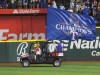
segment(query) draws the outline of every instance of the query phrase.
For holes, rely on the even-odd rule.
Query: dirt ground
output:
[[[5,66],[21,66],[21,63],[0,63],[0,67]]]

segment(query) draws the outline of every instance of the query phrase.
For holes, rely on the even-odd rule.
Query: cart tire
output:
[[[22,62],[22,66],[25,67],[29,67],[30,65],[30,64],[29,60],[23,60]]]
[[[55,67],[59,67],[61,65],[61,61],[57,59],[53,61],[53,66]]]

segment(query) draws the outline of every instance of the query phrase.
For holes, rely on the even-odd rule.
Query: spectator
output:
[[[2,9],[2,1],[0,0],[0,9]]]
[[[65,8],[62,4],[59,6],[61,10],[65,10]]]
[[[52,5],[52,0],[48,0],[47,3],[47,7],[51,7]]]
[[[1,0],[0,3],[1,3],[1,7],[4,9],[5,8],[7,8],[7,1],[5,0]]]
[[[79,10],[79,1],[76,5],[76,9],[75,9],[77,13]]]
[[[97,1],[94,0],[92,4],[92,11],[93,9],[92,13],[93,11],[93,16],[96,16],[97,12],[96,8],[97,10]]]
[[[18,8],[22,8],[22,0],[18,0]]]
[[[4,8],[6,8],[7,10],[8,5],[7,4],[7,0],[4,0]]]
[[[32,8],[36,8],[35,7],[36,3],[35,5],[35,0],[32,0]]]
[[[29,6],[31,7],[29,8],[35,8],[35,0],[30,0]]]
[[[17,0],[15,0],[14,4],[15,2],[15,8],[17,8]]]
[[[7,8],[11,8],[11,0],[7,0]],[[17,4],[16,5],[17,7]]]
[[[85,7],[85,3],[82,3],[81,8],[80,9],[82,13]]]
[[[51,0],[47,0],[48,5],[52,6],[51,5]]]
[[[0,9],[2,9],[1,3],[0,5]]]
[[[82,13],[82,8],[81,10],[82,6],[82,3],[80,2],[78,6],[78,12],[81,13]]]
[[[47,4],[46,0],[41,0],[41,6],[39,7],[44,8],[48,7],[47,6]]]
[[[73,9],[74,9],[74,2],[72,0],[70,3],[70,8]]]
[[[90,9],[90,1],[88,0],[85,2],[85,6],[88,6],[86,7]]]
[[[89,8],[86,6],[83,10],[83,14],[86,15],[88,15],[90,12]]]
[[[30,0],[29,4],[30,8],[33,8],[32,5],[33,0]]]
[[[66,11],[73,12],[73,10],[74,9],[70,8]]]
[[[42,1],[38,0],[35,0],[35,8],[39,8],[40,6],[40,2]]]
[[[15,0],[10,0],[11,6],[11,8],[15,8]]]
[[[23,0],[23,4],[24,8],[27,8],[28,4],[28,0]]]
[[[98,4],[97,10],[98,10],[97,14],[98,16],[96,17],[100,17],[100,1]]]
[[[52,2],[52,7],[55,8],[57,8],[57,5],[55,1]]]

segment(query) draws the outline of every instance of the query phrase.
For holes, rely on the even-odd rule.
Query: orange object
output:
[[[51,56],[58,56],[60,54],[58,52],[55,52],[51,53]]]

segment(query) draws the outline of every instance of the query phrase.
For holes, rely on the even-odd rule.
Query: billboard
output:
[[[25,40],[40,39],[45,39],[45,25],[46,21],[45,20],[46,16],[0,16],[0,41],[13,40]]]
[[[40,9],[36,8],[38,9],[34,8],[36,9],[33,8],[31,9],[8,9],[4,10],[6,9],[1,9],[0,12],[1,15],[12,14],[10,15],[19,14],[46,14],[47,13],[47,9]]]

